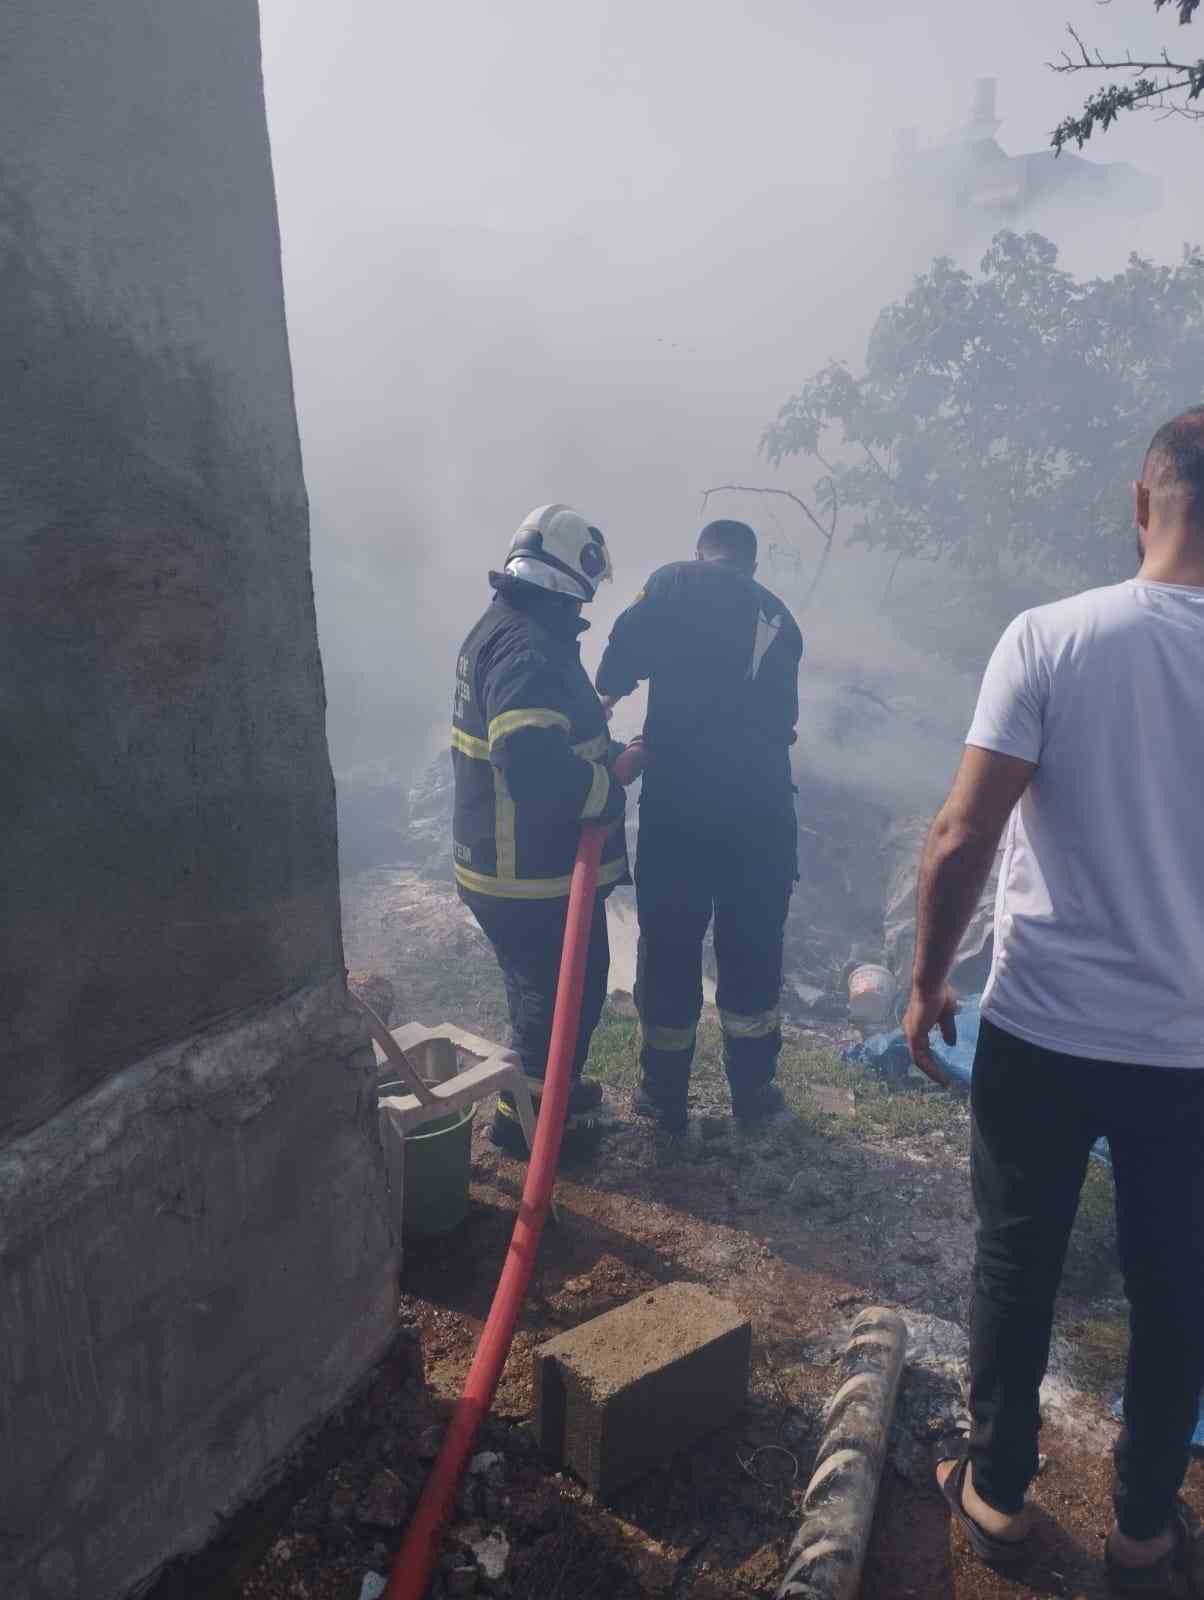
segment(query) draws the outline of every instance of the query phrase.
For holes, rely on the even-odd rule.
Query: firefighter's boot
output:
[[[577,1077],[571,1086],[562,1145],[562,1157],[581,1159],[593,1154],[599,1141],[600,1131],[596,1114],[602,1103],[603,1091],[598,1082]],[[516,1106],[510,1093],[499,1095],[497,1111],[490,1129],[491,1143],[519,1161],[528,1159],[529,1153]],[[537,1120],[540,1112],[544,1080],[527,1076]]]
[[[770,1081],[751,1086],[738,1087],[732,1083],[732,1113],[736,1120],[747,1126],[765,1121],[779,1114],[786,1112],[788,1108],[781,1090],[776,1083]]]
[[[665,1132],[675,1135],[685,1134],[688,1124],[688,1107],[685,1093],[666,1095],[655,1081],[643,1076],[633,1095],[633,1109],[637,1115],[657,1122]]]

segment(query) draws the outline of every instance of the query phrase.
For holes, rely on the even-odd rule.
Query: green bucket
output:
[[[439,1236],[452,1230],[464,1220],[468,1213],[472,1128],[476,1105],[471,1104],[425,1124],[405,1137],[404,1167],[403,1230],[415,1236]],[[402,1095],[412,1092],[407,1085],[397,1080],[379,1084],[379,1096]]]

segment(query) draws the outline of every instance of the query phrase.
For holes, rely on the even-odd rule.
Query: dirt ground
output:
[[[537,1342],[671,1278],[691,1278],[734,1301],[754,1321],[754,1402],[743,1424],[629,1490],[606,1512],[581,1497],[583,1519],[651,1556],[635,1586],[618,1591],[635,1595],[772,1595],[781,1576],[817,1440],[821,1407],[835,1387],[834,1357],[844,1328],[865,1303],[895,1303],[908,1319],[963,1317],[969,1234],[962,1173],[939,1157],[902,1156],[855,1141],[820,1139],[789,1123],[758,1138],[702,1140],[677,1160],[639,1127],[625,1127],[609,1140],[592,1182],[566,1181],[560,1185],[561,1226],[545,1237],[536,1284],[499,1396],[498,1414],[520,1425],[530,1412],[529,1351]],[[1115,1429],[1104,1405],[1064,1383],[1043,1441],[1049,1461],[1035,1492],[1042,1515],[1030,1568],[1010,1581],[986,1572],[967,1557],[930,1484],[931,1439],[958,1410],[958,1381],[922,1367],[910,1373],[899,1419],[912,1437],[894,1442],[862,1591],[869,1600],[906,1600],[910,1597],[1091,1596],[1104,1593],[1100,1545],[1108,1524],[1108,1448]],[[455,1394],[493,1285],[492,1265],[507,1236],[522,1170],[482,1145],[474,1164],[473,1214],[463,1252],[412,1252],[404,1280],[425,1341],[428,1382],[439,1395]],[[793,1207],[772,1180],[793,1165],[808,1176],[808,1202]]]
[[[847,1326],[868,1303],[897,1306],[910,1326],[911,1346],[862,1589],[867,1600],[983,1600],[1106,1595],[1101,1544],[1109,1523],[1111,1399],[1118,1386],[1123,1347],[1102,1177],[1092,1179],[1072,1251],[1044,1403],[1046,1465],[1034,1488],[1039,1518],[1028,1563],[1008,1579],[980,1567],[950,1525],[931,1478],[936,1441],[960,1422],[971,1245],[964,1106],[914,1088],[888,1090],[840,1067],[838,1028],[792,1038],[781,1071],[792,1111],[753,1133],[740,1133],[728,1117],[713,1028],[703,1030],[689,1136],[667,1141],[630,1115],[636,1032],[620,1006],[606,1018],[590,1068],[606,1083],[608,1130],[592,1163],[565,1170],[557,1188],[560,1224],[545,1231],[531,1293],[431,1595],[507,1595],[519,1600],[771,1599],[781,1581]],[[525,1170],[487,1143],[488,1105],[475,1120],[470,1217],[449,1239],[406,1244],[399,1352],[274,1497],[232,1533],[219,1560],[170,1573],[153,1600],[358,1600],[368,1573],[386,1574],[465,1373],[506,1251]],[[659,1284],[681,1278],[703,1284],[751,1317],[754,1341],[752,1392],[743,1418],[603,1504],[538,1455],[529,1433],[531,1353],[539,1343]],[[410,916],[396,917],[398,885],[378,875],[345,899],[349,964],[386,971],[406,998],[394,1018],[498,1028],[497,992],[448,894],[439,886],[406,884]],[[1186,1497],[1204,1512],[1204,1477],[1193,1463]]]

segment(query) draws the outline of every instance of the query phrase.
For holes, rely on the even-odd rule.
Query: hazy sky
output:
[[[314,526],[314,555],[335,764],[403,748],[444,718],[454,648],[487,597],[484,576],[528,506],[550,498],[574,501],[609,534],[618,580],[601,605],[586,656],[653,564],[689,551],[703,487],[740,475],[773,481],[755,453],[759,431],[794,387],[829,356],[859,362],[873,314],[942,248],[976,253],[979,240],[950,241],[933,218],[902,217],[890,207],[895,129],[911,125],[936,138],[965,116],[975,77],[998,77],[1002,144],[1013,153],[1045,147],[1049,128],[1087,94],[1086,81],[1056,78],[1042,63],[1060,50],[1067,20],[1106,50],[1202,42],[1154,13],[1151,0],[1013,0],[993,5],[934,0],[901,14],[871,0],[623,0],[589,7],[541,0],[451,0],[419,10],[384,0],[261,0],[266,86],[282,228],[291,339]],[[1164,256],[1204,230],[1198,199],[1204,128],[1132,117],[1087,152],[1094,160],[1135,161],[1164,178],[1169,204],[1153,222],[1098,218],[1059,241],[1075,270],[1112,270],[1136,246]]]

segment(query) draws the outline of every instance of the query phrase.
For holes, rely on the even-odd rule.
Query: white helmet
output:
[[[610,557],[601,531],[587,523],[581,515],[566,505],[555,503],[536,508],[524,519],[511,542],[503,570],[513,578],[582,601],[593,600],[598,584],[613,577]]]

